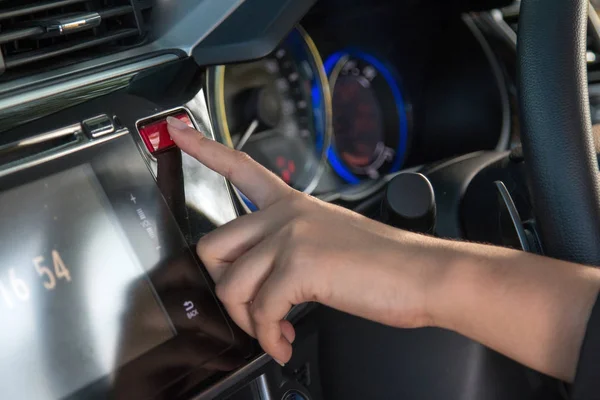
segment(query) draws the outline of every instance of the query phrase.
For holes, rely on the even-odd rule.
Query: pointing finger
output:
[[[195,158],[209,168],[222,175],[245,194],[250,200],[260,208],[267,207],[283,197],[292,190],[275,175],[255,161],[246,154],[229,148],[215,141],[209,139],[183,122],[173,117],[167,118],[169,132],[178,147]]]

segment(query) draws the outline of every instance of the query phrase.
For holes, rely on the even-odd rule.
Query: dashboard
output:
[[[311,10],[273,52],[257,61],[212,67],[207,70],[207,97],[213,118],[216,136],[224,144],[246,152],[293,187],[324,199],[346,198],[357,199],[366,198],[384,182],[402,170],[476,151],[507,147],[508,95],[496,56],[487,52],[478,26],[459,20],[441,27],[427,7],[421,7],[419,18],[400,7],[392,13],[390,4],[348,13],[330,11],[344,9],[340,2],[330,1]],[[240,195],[245,210],[253,210],[254,206]]]
[[[203,235],[257,208],[223,178],[176,149],[164,126],[167,116],[177,117],[209,138],[246,152],[292,187],[378,219],[384,185],[401,172],[430,170],[455,157],[509,149],[516,138],[510,76],[505,70],[510,63],[494,45],[493,38],[474,11],[504,5],[506,1],[270,0],[46,0],[0,0],[0,223],[0,346],[5,357],[0,363],[0,398],[85,399],[119,398],[138,399],[323,399],[314,326],[305,321],[312,307],[297,307],[288,315],[298,331],[296,357],[285,370],[271,361],[254,341],[234,325],[215,296],[214,285],[192,248]]]

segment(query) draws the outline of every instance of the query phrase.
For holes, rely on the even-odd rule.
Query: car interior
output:
[[[256,206],[228,181],[177,148],[167,132],[167,117],[177,118],[211,139],[247,153],[293,188],[397,228],[448,239],[487,243],[594,265],[600,263],[600,190],[596,185],[600,147],[600,19],[596,0],[375,0],[0,0],[0,331],[0,399],[242,399],[271,400],[374,399],[569,399],[569,385],[523,366],[467,338],[442,329],[397,329],[375,323],[314,303],[294,305],[287,317],[297,331],[293,360],[281,367],[232,321],[215,295],[215,286],[194,249],[202,236],[242,215],[256,211]],[[585,14],[586,40],[577,35],[578,18]],[[594,136],[597,150],[589,157]]]

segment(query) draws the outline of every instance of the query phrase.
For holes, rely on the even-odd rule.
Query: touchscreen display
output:
[[[90,165],[85,164],[0,194],[0,252],[2,259],[0,266],[0,351],[0,392],[3,398],[20,399],[51,399],[62,398],[79,390],[175,336],[176,330],[121,227],[108,199]],[[123,319],[137,317],[152,321],[154,327],[124,344],[121,339],[128,336],[121,330],[137,324]],[[132,303],[144,304],[142,316],[131,315],[127,309]]]
[[[239,366],[249,352],[249,341],[232,327],[215,297],[211,282],[189,246],[165,197],[174,200],[179,192],[160,189],[130,136],[123,136],[43,164],[35,165],[0,179],[0,398],[13,399],[175,399],[208,385],[211,379]],[[216,227],[210,213],[199,210],[194,216],[197,225],[207,233]],[[179,150],[173,150],[165,161],[172,167],[181,159]],[[232,203],[222,202],[222,208],[233,207]]]

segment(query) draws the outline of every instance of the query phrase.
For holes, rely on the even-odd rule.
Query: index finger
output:
[[[209,139],[183,122],[175,118],[167,118],[169,132],[173,140],[181,150],[189,154],[210,169],[222,175],[250,199],[257,207],[262,209],[276,202],[290,192],[290,188],[274,174],[255,161],[245,153],[231,149],[215,141]]]

